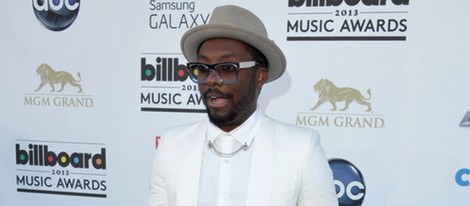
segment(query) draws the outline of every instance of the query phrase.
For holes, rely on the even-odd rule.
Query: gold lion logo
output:
[[[368,106],[366,112],[372,111],[370,102],[367,101],[371,99],[371,93],[370,89],[366,90],[369,96],[370,97],[366,98],[357,90],[349,87],[340,88],[336,86],[330,81],[327,79],[322,79],[314,85],[314,91],[319,93],[319,99],[311,110],[315,110],[326,101],[330,102],[333,107],[330,111],[336,111],[337,108],[335,103],[345,101],[345,107],[339,111],[344,111],[348,109],[350,104],[354,101],[358,104]]]
[[[80,73],[78,71],[77,75],[79,79],[75,80],[73,76],[69,73],[64,71],[55,71],[47,64],[43,63],[37,68],[36,72],[40,76],[41,80],[41,81],[38,87],[35,91],[39,91],[44,85],[49,84],[52,88],[51,92],[54,92],[55,90],[54,84],[61,84],[61,88],[56,92],[62,92],[64,88],[64,87],[67,83],[72,86],[76,87],[79,89],[78,93],[82,92],[82,88],[80,83],[81,79]]]

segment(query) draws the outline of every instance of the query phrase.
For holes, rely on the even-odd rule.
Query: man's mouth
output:
[[[209,92],[205,92],[207,93],[203,96],[205,97],[207,106],[211,108],[221,108],[226,106],[229,102],[231,98],[231,95],[228,94],[226,95],[219,91],[211,91]]]
[[[228,104],[228,99],[222,96],[208,96],[207,99],[207,106],[213,108],[219,108],[223,107]]]

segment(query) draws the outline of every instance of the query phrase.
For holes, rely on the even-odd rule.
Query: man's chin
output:
[[[209,120],[214,124],[218,126],[224,126],[232,124],[232,123],[234,119],[233,115],[225,114],[227,115],[213,114],[209,112],[208,111]]]

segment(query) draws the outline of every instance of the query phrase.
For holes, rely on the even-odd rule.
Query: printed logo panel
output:
[[[344,102],[344,108],[340,109],[340,111],[344,111],[348,109],[350,104],[353,102],[360,105],[367,107],[366,113],[372,111],[371,105],[369,101],[371,98],[371,90],[369,89],[367,90],[368,98],[364,97],[358,90],[348,87],[341,88],[334,85],[335,84],[327,79],[322,79],[314,85],[314,91],[319,94],[319,99],[311,110],[315,110],[324,103],[327,102],[331,103],[332,108],[331,111],[337,111],[337,106],[335,105],[339,102]]]
[[[80,83],[81,79],[80,73],[78,71],[77,75],[78,79],[75,79],[69,72],[63,71],[54,71],[48,64],[44,63],[42,63],[37,69],[36,71],[39,76],[41,81],[38,87],[35,91],[37,92],[41,90],[46,84],[51,86],[51,91],[49,92],[55,92],[56,90],[55,86],[53,85],[60,84],[60,89],[56,92],[62,92],[64,89],[65,85],[69,85],[77,88],[78,89],[78,93],[82,92],[82,88]]]
[[[195,1],[169,2],[153,0],[149,0],[149,11],[148,24],[150,29],[157,30],[184,30],[208,23],[210,15],[210,13],[198,13],[196,8],[197,4]]]
[[[33,7],[34,13],[39,21],[43,26],[49,30],[54,31],[61,31],[67,29],[75,20],[78,15],[80,4],[80,0],[33,0]]]
[[[77,72],[74,76],[70,72],[57,70],[47,63],[42,63],[36,68],[36,73],[38,76],[39,83],[33,93],[25,93],[24,104],[26,106],[40,107],[75,108],[94,108],[94,100],[92,95],[88,95],[84,93],[81,82],[82,80],[80,72]]]
[[[406,34],[408,30],[408,21],[407,17],[409,0],[307,0],[288,0],[288,11],[286,27],[287,29],[287,41],[406,41]]]
[[[176,54],[144,53],[140,59],[141,85],[141,92],[140,97],[141,107],[141,111],[148,112],[174,112],[197,113],[205,113],[206,111],[202,102],[202,98],[198,89],[198,85],[191,81],[188,75],[185,64],[183,64],[185,58],[180,54]]]
[[[336,191],[338,199],[339,206],[361,206],[365,197],[366,189],[364,179],[359,169],[347,160],[341,159],[332,159],[328,161],[331,169],[332,169]]]
[[[15,145],[16,179],[17,191],[26,193],[47,194],[73,196],[107,198],[106,160],[106,146],[101,143],[69,142],[57,141],[18,140]]]
[[[318,94],[318,99],[313,101],[311,108],[304,112],[298,112],[296,123],[298,125],[316,127],[358,128],[365,128],[376,129],[385,128],[385,120],[384,115],[374,114],[371,101],[372,97],[372,92],[370,88],[365,92],[361,92],[358,90],[351,87],[341,87],[337,86],[331,81],[327,79],[322,79],[313,85],[313,91]],[[361,109],[364,111],[360,113],[353,113],[349,111],[353,106],[356,110]]]

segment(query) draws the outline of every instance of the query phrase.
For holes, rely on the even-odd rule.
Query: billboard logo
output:
[[[460,127],[470,127],[470,111],[468,111],[463,118],[460,123]]]
[[[141,92],[140,97],[141,107],[141,111],[148,112],[172,112],[195,113],[205,113],[206,111],[202,101],[202,96],[200,95],[198,85],[191,81],[188,77],[188,72],[184,63],[182,65],[181,60],[185,58],[180,54],[156,53],[142,53],[142,57],[140,59],[140,72]]]
[[[308,7],[325,7],[336,6],[340,6],[343,2],[342,0],[338,1],[339,0],[289,0],[289,7],[299,7],[303,6]],[[367,0],[362,0],[363,5],[370,6],[383,6],[387,4],[387,1],[383,0],[371,0],[373,1]],[[409,4],[409,0],[393,0],[390,2],[396,5],[407,5]],[[354,6],[358,5],[361,1],[357,0],[344,0],[345,5],[346,4],[349,6]]]
[[[407,37],[406,35],[408,28],[408,12],[409,0],[393,0],[389,1],[385,0],[288,0],[288,13],[286,25],[287,29],[287,41],[406,41]]]
[[[343,159],[333,159],[329,160],[330,167],[333,172],[334,181],[339,204],[339,206],[361,206],[365,197],[366,189],[364,179],[361,173],[358,168],[348,161]]]
[[[345,102],[345,107],[339,111],[344,111],[348,109],[350,104],[354,102],[358,104],[366,106],[367,108],[366,112],[371,112],[371,105],[369,101],[371,98],[371,93],[370,89],[367,90],[368,98],[365,98],[358,90],[351,88],[347,87],[341,88],[334,85],[330,80],[326,79],[322,79],[314,85],[314,91],[319,93],[319,99],[315,105],[311,110],[315,110],[316,109],[325,102],[331,103],[332,107],[331,111],[337,111],[336,102]]]
[[[106,155],[106,149],[101,147],[101,153],[97,153],[93,155],[92,153],[82,153],[76,152],[69,154],[63,151],[57,154],[54,152],[48,150],[48,145],[41,145],[29,144],[29,150],[25,150],[20,148],[20,144],[16,144],[16,161],[17,165],[46,166],[52,167],[58,164],[60,166],[65,168],[69,166],[69,165],[75,168],[83,168],[88,169],[91,165],[96,169],[106,169],[106,163],[105,159]]]
[[[67,29],[75,20],[78,14],[80,4],[80,0],[33,0],[33,7],[36,17],[44,27],[52,31],[61,31]]]
[[[144,81],[185,81],[188,77],[188,73],[184,64],[179,64],[179,58],[167,58],[157,57],[155,60],[155,65],[147,64],[146,58],[141,58],[141,80]]]
[[[74,142],[33,140],[17,139],[15,144],[16,180],[17,192],[38,194],[74,196],[103,198],[107,198],[106,157],[106,147],[103,143],[87,142]]]

